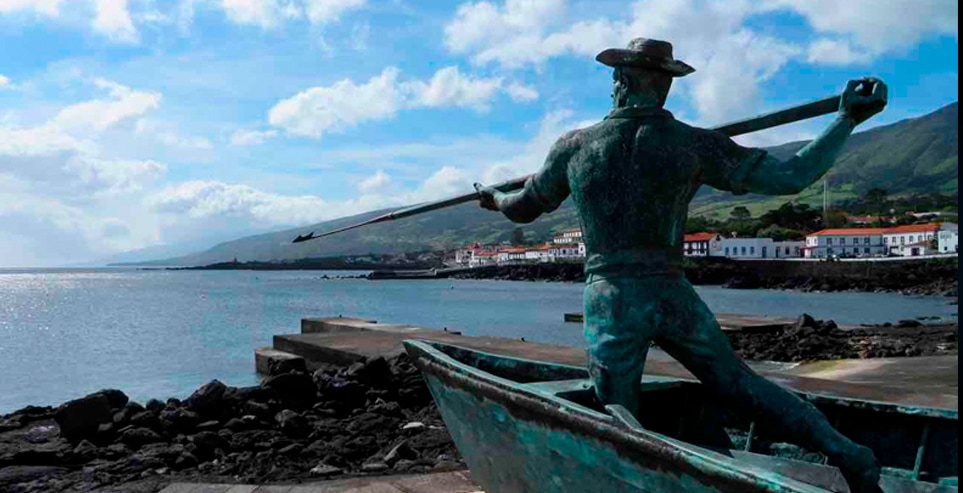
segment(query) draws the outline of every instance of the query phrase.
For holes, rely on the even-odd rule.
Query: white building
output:
[[[706,232],[700,233],[686,234],[683,239],[683,252],[685,256],[721,256],[721,252],[722,236],[716,233],[711,233]]]
[[[937,235],[940,229],[940,224],[921,224],[900,226],[886,229],[883,234],[883,241],[888,254],[900,256],[919,256],[933,254],[936,249]]]
[[[952,223],[943,223],[939,232],[938,233],[938,249],[939,253],[958,253],[958,228],[956,224]]]
[[[561,244],[566,243],[577,243],[582,241],[583,237],[581,229],[576,228],[574,229],[570,229],[562,230],[555,234],[553,238],[553,243]]]
[[[525,260],[531,262],[536,262],[545,263],[554,261],[554,256],[551,254],[552,244],[545,244],[539,246],[526,249],[525,256]]]
[[[722,251],[711,256],[722,256],[735,259],[766,259],[789,258],[797,258],[802,256],[805,245],[803,241],[789,241],[777,242],[770,238],[721,238],[720,246]]]
[[[580,258],[580,256],[584,256],[584,245],[580,248],[578,243],[554,243],[550,249],[550,254],[556,259],[575,259]],[[580,255],[580,251],[583,253]]]
[[[880,228],[845,228],[841,229],[825,229],[811,234],[806,238],[804,253],[805,258],[826,258],[831,256],[842,257],[869,257],[886,255],[887,251],[883,239],[886,229]]]
[[[775,258],[803,258],[804,249],[806,244],[805,241],[782,241],[780,242],[774,241],[772,246],[775,253]]]

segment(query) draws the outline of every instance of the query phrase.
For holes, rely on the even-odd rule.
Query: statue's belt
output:
[[[629,251],[624,251],[601,254],[591,254],[587,256],[585,267],[585,274],[594,278],[619,277],[644,277],[665,275],[676,276],[683,276],[682,264],[683,256],[681,251],[676,252],[663,249],[636,249]]]

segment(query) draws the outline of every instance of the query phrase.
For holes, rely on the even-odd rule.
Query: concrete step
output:
[[[255,349],[255,364],[257,373],[268,376],[271,376],[286,371],[290,368],[298,369],[302,369],[306,368],[306,361],[302,356],[270,347],[262,347]]]
[[[483,493],[478,486],[471,481],[466,470],[456,472],[403,476],[395,476],[372,478],[358,478],[289,485],[252,485],[197,483],[174,483],[163,489],[160,493]]]
[[[909,405],[958,409],[957,356],[941,357],[892,358],[881,367],[873,360],[858,360],[848,364],[845,360],[832,362],[832,369],[823,363],[795,364],[748,361],[749,366],[771,380],[799,391]],[[356,323],[352,331],[281,335],[274,336],[274,349],[303,357],[311,368],[314,363],[345,365],[379,356],[389,358],[403,352],[403,341],[407,339],[431,340],[491,353],[532,360],[552,362],[584,367],[586,363],[584,348],[556,346],[500,337],[458,335],[454,333],[406,326],[396,330],[393,325],[372,323]],[[663,351],[654,348],[649,351],[646,363],[646,374],[695,380],[684,367]]]

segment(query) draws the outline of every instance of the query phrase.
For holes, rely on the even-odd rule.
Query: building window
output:
[[[828,254],[833,254],[834,252],[833,248],[828,248],[827,251]]]
[[[752,256],[753,255],[755,254],[755,250],[754,246],[750,246],[749,252]]]
[[[832,245],[833,243],[833,238],[827,238],[827,245]]]
[[[786,246],[788,247],[785,247],[785,254],[788,255],[790,254],[790,247]]]
[[[730,252],[728,251],[730,250],[729,247],[725,247],[725,255],[728,256]]]
[[[744,247],[741,247],[741,255],[745,256],[746,254],[746,247],[742,246]]]
[[[868,237],[864,237],[864,244],[870,244],[870,238]]]

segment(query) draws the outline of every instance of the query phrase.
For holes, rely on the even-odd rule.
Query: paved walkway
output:
[[[359,478],[290,485],[245,485],[188,483],[173,483],[159,493],[482,493],[477,485],[471,482],[466,471],[409,476],[401,476],[370,478]]]

